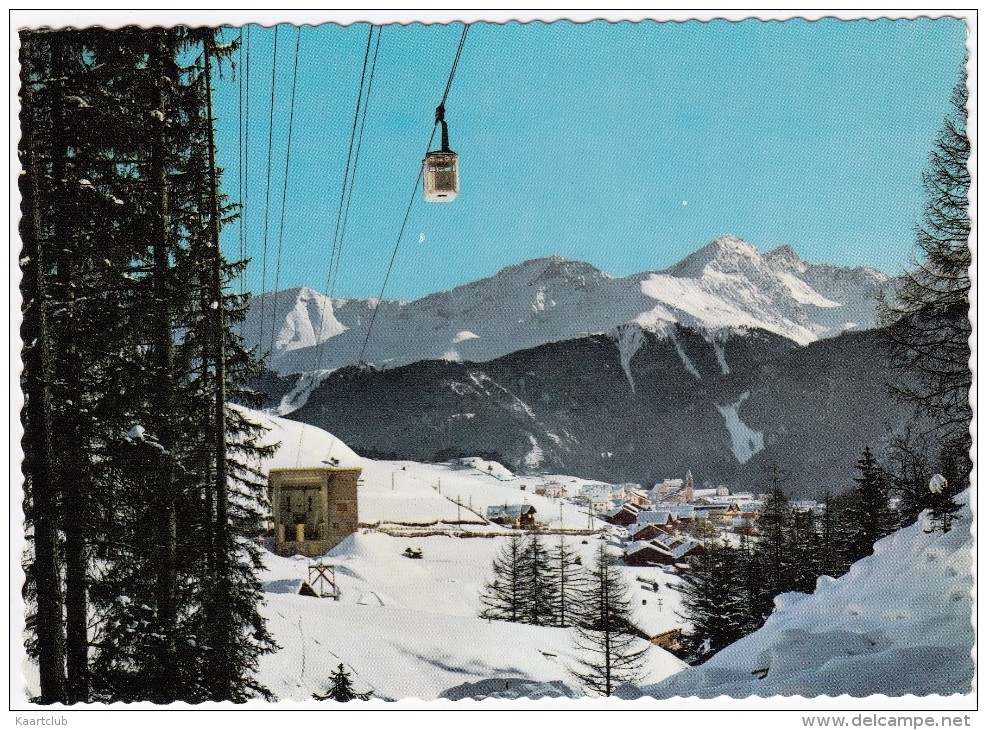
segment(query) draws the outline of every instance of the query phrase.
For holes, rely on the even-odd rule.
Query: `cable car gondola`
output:
[[[459,191],[458,155],[449,149],[448,127],[444,117],[444,105],[440,104],[435,113],[436,124],[441,124],[442,130],[442,140],[441,149],[427,152],[423,164],[423,189],[425,202],[452,202],[456,197]]]

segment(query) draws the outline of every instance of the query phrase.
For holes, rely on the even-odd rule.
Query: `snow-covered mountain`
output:
[[[874,554],[854,564],[848,574],[838,579],[821,577],[813,594],[788,593],[775,598],[775,610],[761,629],[722,650],[702,665],[683,671],[660,683],[642,688],[643,694],[659,698],[697,696],[701,698],[794,695],[812,697],[820,695],[887,696],[970,693],[974,674],[973,660],[971,511],[967,504],[950,533],[926,532],[924,519],[876,543]]]
[[[362,360],[383,368],[429,359],[483,362],[520,350],[593,333],[615,333],[629,323],[660,334],[671,332],[676,323],[700,330],[716,343],[732,330],[763,329],[803,345],[851,329],[867,329],[875,325],[875,295],[889,288],[893,280],[877,270],[812,264],[801,260],[790,246],[783,246],[765,254],[739,238],[724,235],[668,269],[616,278],[586,263],[554,257],[530,260],[504,269],[493,276],[409,302],[380,301],[374,328]],[[247,341],[271,353],[270,367],[281,374],[333,369],[358,362],[377,299],[330,299],[304,288],[264,295],[251,301],[246,330]]]
[[[799,496],[816,496],[826,489],[839,493],[853,484],[854,467],[865,444],[881,455],[910,416],[907,408],[891,396],[885,384],[890,376],[879,330],[849,332],[803,346],[763,330],[711,342],[702,334],[683,327],[670,328],[664,337],[629,324],[617,336],[595,335],[541,345],[483,363],[425,361],[383,370],[344,368],[310,377],[268,375],[254,384],[268,395],[268,409],[336,433],[363,454],[439,462],[457,455],[493,454],[515,471],[528,474],[551,470],[607,481],[648,483],[692,470],[697,478],[744,488],[762,488],[766,466],[776,464],[787,473],[786,487]]]

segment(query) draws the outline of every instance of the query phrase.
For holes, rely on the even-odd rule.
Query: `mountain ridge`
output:
[[[742,238],[722,235],[668,268],[616,277],[586,262],[553,255],[506,266],[494,275],[410,301],[342,298],[331,299],[304,287],[258,296],[248,309],[247,342],[271,353],[269,367],[282,374],[342,367],[362,360],[383,368],[429,359],[483,362],[528,347],[595,333],[616,333],[621,326],[632,323],[665,337],[675,323],[706,332],[713,341],[747,329],[764,329],[803,345],[847,330],[874,328],[876,295],[890,290],[894,280],[876,269],[815,264],[802,260],[791,246],[783,245],[764,253]],[[370,320],[375,319],[372,337],[365,339]],[[260,308],[264,309],[264,326],[260,327]]]

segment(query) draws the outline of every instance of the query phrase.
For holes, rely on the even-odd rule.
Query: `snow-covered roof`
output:
[[[646,510],[639,513],[637,517],[638,526],[642,526],[646,524],[664,525],[668,523],[670,516],[669,511]]]
[[[675,537],[661,538],[663,537],[656,537],[651,541],[661,549],[676,558],[681,558],[696,548],[700,547],[700,543],[687,538]]]
[[[631,514],[639,514],[641,509],[632,503],[626,502],[618,505],[604,512],[605,517],[613,517],[622,512],[627,512]]]
[[[592,500],[602,501],[609,500],[613,493],[613,486],[604,484],[590,484],[579,489],[579,494]]]
[[[492,520],[505,518],[510,519],[516,519],[522,516],[535,513],[536,511],[532,505],[496,505],[487,507],[486,518]]]
[[[687,538],[671,537],[657,537],[646,541],[636,541],[628,543],[625,548],[626,555],[631,555],[646,549],[650,549],[676,559],[684,557],[702,544]]]

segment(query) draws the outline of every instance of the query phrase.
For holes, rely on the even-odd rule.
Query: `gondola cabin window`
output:
[[[424,161],[423,177],[424,197],[427,202],[453,202],[459,191],[458,164],[458,156],[455,152],[437,151],[428,153]]]

